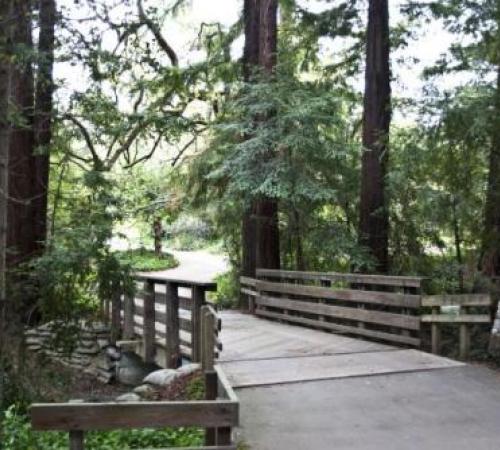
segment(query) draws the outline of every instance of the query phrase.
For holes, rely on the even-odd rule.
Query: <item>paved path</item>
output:
[[[269,321],[240,313],[222,313],[223,329],[221,336],[224,347],[221,357],[221,363],[241,401],[241,426],[238,436],[253,450],[418,450],[469,450],[496,450],[500,448],[500,377],[498,373],[414,350],[405,350],[352,338]]]
[[[177,279],[184,279],[195,280],[201,282],[212,282],[219,275],[226,273],[229,269],[229,262],[227,257],[218,254],[214,254],[204,250],[194,251],[181,251],[166,249],[166,252],[173,254],[179,263],[178,267],[162,271],[152,272],[150,274],[165,276]]]

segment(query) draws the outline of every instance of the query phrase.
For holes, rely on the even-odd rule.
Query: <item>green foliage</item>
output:
[[[139,448],[158,448],[186,446],[196,446],[201,444],[203,440],[203,433],[200,429],[188,428],[179,428],[177,429],[159,429],[123,430],[107,432],[92,432],[86,433],[85,441],[86,447],[91,450],[117,450]],[[2,450],[62,450],[68,448],[68,434],[57,432],[37,432],[32,430],[28,417],[20,414],[14,406],[6,410],[3,420]]]
[[[228,309],[236,307],[240,295],[239,274],[234,270],[222,275],[219,275],[216,279],[217,287],[217,291],[213,293],[209,293],[211,300],[223,309]]]
[[[156,271],[170,269],[175,267],[179,264],[173,256],[173,255],[166,253],[162,254],[160,257],[156,255],[154,251],[148,250],[143,248],[139,249],[116,252],[114,254],[121,265],[130,267],[130,270],[135,271]]]

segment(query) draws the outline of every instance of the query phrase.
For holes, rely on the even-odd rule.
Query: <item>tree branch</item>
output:
[[[140,20],[150,31],[154,36],[158,43],[161,49],[166,53],[174,67],[178,67],[179,63],[178,58],[176,53],[163,36],[157,24],[147,16],[145,12],[143,7],[142,0],[137,0],[137,6]]]

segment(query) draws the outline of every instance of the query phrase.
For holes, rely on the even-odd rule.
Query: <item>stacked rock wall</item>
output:
[[[101,381],[108,384],[114,377],[115,371],[114,366],[109,360],[103,350],[110,345],[110,331],[108,327],[101,323],[81,323],[76,332],[74,344],[72,351],[65,350],[64,345],[58,343],[57,336],[58,331],[61,327],[61,323],[53,321],[32,329],[28,329],[25,333],[26,343],[28,350],[45,355],[55,360],[68,367],[82,371],[87,374],[94,376]]]

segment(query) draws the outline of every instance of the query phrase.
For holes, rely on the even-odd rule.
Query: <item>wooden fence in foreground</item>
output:
[[[470,325],[490,322],[489,316],[481,312],[481,308],[488,308],[491,304],[491,296],[483,294],[472,294],[441,296],[423,296],[424,278],[410,277],[352,274],[329,272],[306,272],[257,269],[257,278],[240,277],[241,293],[248,298],[249,311],[258,316],[321,329],[418,348],[422,346],[422,325],[428,323],[432,323],[432,351],[436,353],[440,352],[439,333],[441,323],[452,323],[460,326],[460,358],[465,359],[469,356],[470,340]],[[457,316],[442,314],[441,307],[456,305],[462,309]]]
[[[236,450],[232,437],[232,429],[239,424],[239,402],[226,377],[220,367],[214,365],[217,337],[220,326],[216,313],[209,305],[200,307],[200,339],[202,346],[200,353],[205,382],[206,401],[137,402],[117,403],[76,403],[54,404],[33,404],[30,409],[31,418],[33,429],[40,431],[65,431],[69,433],[69,449],[74,450],[84,450],[85,432],[89,431],[140,428],[187,427],[205,428],[205,446],[200,449],[225,450]]]

